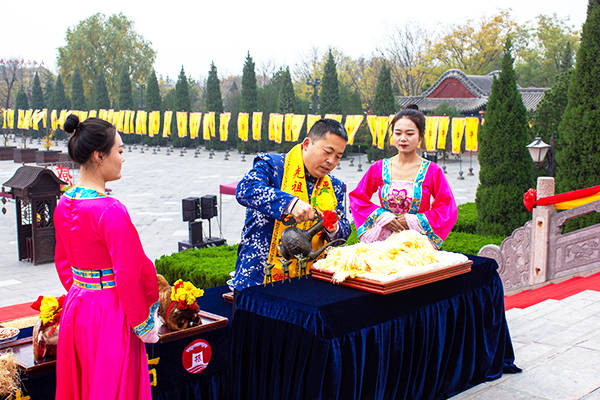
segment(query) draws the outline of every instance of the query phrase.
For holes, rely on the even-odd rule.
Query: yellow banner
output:
[[[194,139],[198,138],[198,135],[201,123],[202,117],[202,113],[200,112],[191,112],[189,115],[189,119],[190,139]]]
[[[181,138],[187,137],[187,123],[188,125],[187,119],[188,115],[187,112],[183,111],[177,111],[176,114],[178,137]]]
[[[327,114],[323,117],[326,119],[331,119],[336,120],[336,121],[341,123],[342,117],[342,115],[336,114]]]
[[[34,115],[33,113],[32,121],[33,129],[37,131],[38,129],[39,123],[40,121],[44,121],[44,128],[46,127],[46,123],[45,123],[47,116],[47,111],[48,110],[45,109],[41,110],[35,110]]]
[[[97,110],[90,110],[88,114],[88,118],[97,118]]]
[[[51,128],[52,130],[56,130],[58,127],[58,121],[57,110],[51,110],[50,120],[51,122]]]
[[[386,136],[388,129],[388,121],[389,117],[387,116],[378,116],[377,119],[377,147],[380,149],[384,149]]]
[[[345,122],[345,128],[347,132],[348,136],[348,145],[352,145],[354,141],[355,136],[364,118],[364,115],[347,115]]]
[[[475,117],[466,117],[465,141],[465,151],[478,151],[478,134],[479,118]]]
[[[452,133],[451,137],[452,143],[452,153],[457,154],[461,153],[461,146],[463,135],[466,120],[463,118],[458,118],[454,117],[456,118],[452,118]]]
[[[372,137],[372,146],[376,146],[377,145],[378,125],[378,117],[375,115],[367,115],[367,123],[370,133]]]
[[[86,111],[79,111],[79,115],[80,121],[81,122],[85,121],[88,117],[88,112]]]
[[[25,110],[18,109],[17,112],[18,115],[17,120],[17,129],[25,129],[23,128],[25,116]]]
[[[283,114],[275,113],[271,113],[269,117],[269,140],[274,141],[277,143],[282,143],[282,138],[283,118],[284,118]]]
[[[284,137],[285,141],[289,142],[292,141],[292,123],[294,114],[292,113],[287,113],[285,114],[284,125]]]
[[[239,113],[237,122],[238,128],[238,136],[242,141],[246,142],[248,141],[249,121],[249,114],[247,113]]]
[[[292,141],[296,143],[299,139],[299,138],[304,121],[305,117],[302,113],[301,115],[295,115],[293,116],[292,125]]]
[[[252,123],[252,134],[253,140],[259,141],[261,140],[262,118],[263,113],[261,112],[253,112]]]
[[[308,114],[307,117],[307,136],[315,122],[316,122],[321,119],[321,117],[320,115],[316,115]]]
[[[24,125],[23,123],[24,128],[22,129],[30,129],[32,124],[33,109],[29,109],[25,112],[25,116]]]
[[[446,148],[446,141],[448,130],[450,119],[450,118],[446,116],[441,116],[443,117],[439,117],[438,130],[437,148],[442,150]]]
[[[435,151],[438,130],[439,118],[441,117],[431,116],[426,117],[425,134],[425,147],[427,151]]]
[[[63,129],[64,125],[65,122],[67,117],[70,113],[67,112],[67,110],[60,110],[58,121],[58,127],[61,129]]]
[[[114,109],[109,109],[108,111],[107,109],[106,120],[108,122],[113,123],[114,126],[115,124],[113,122],[115,112]]]
[[[147,127],[148,112],[142,110],[138,110],[137,113],[138,117],[135,121],[139,121],[139,132],[135,132],[142,135],[147,135],[148,130]],[[136,122],[136,130],[138,129],[138,125]]]
[[[388,128],[386,134],[389,134],[389,145],[393,147],[394,146],[393,133],[393,126],[388,126]],[[388,117],[388,119],[387,124],[389,125],[393,119],[395,115],[396,114],[393,114]]]
[[[14,129],[14,109],[5,109],[4,112],[4,118],[3,129]]]
[[[129,110],[128,111],[130,114],[130,128],[129,126],[130,133],[134,133],[135,131],[135,123],[134,125],[135,119],[135,111]]]
[[[220,127],[219,131],[220,137],[220,141],[224,142],[227,141],[228,137],[228,130],[229,122],[231,117],[231,113],[230,112],[220,113]]]
[[[132,117],[130,111],[128,110],[121,110],[120,112],[124,113],[123,132],[124,134],[128,134],[132,133],[130,129],[130,118]]]
[[[112,121],[108,121],[106,122],[110,122],[116,127],[117,131],[122,133],[124,128],[124,121],[125,113],[121,111],[116,111],[118,112],[113,112],[113,119]],[[108,117],[108,113],[106,113],[107,119]]]
[[[148,129],[149,137],[153,137],[159,133],[160,127],[160,112],[158,111],[153,111],[149,113],[149,124]]]
[[[173,111],[165,111],[164,114],[163,135],[162,133],[163,138],[167,138],[170,137],[171,133],[171,124],[173,113]]]
[[[98,112],[98,118],[99,118],[106,121],[110,122],[112,122],[108,120],[108,113],[106,109],[99,109]]]
[[[215,117],[215,113],[213,112],[207,112],[209,113],[205,113],[203,123],[203,139],[206,140],[211,140],[211,137],[214,137]]]

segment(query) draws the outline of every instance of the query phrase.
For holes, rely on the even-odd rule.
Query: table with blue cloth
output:
[[[388,295],[380,295],[312,279],[295,279],[290,282],[246,288],[237,295],[233,326],[232,371],[234,397],[242,399],[432,399],[447,398],[482,382],[499,378],[502,374],[521,371],[514,363],[514,354],[504,311],[503,288],[494,259],[469,256],[473,263],[471,272],[427,285]]]

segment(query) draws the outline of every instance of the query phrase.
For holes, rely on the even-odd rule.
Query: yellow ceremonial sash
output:
[[[297,144],[286,154],[284,168],[281,190],[291,194],[308,203],[309,201],[304,169],[301,144]],[[312,193],[310,204],[320,211],[331,210],[335,210],[337,206],[337,201],[330,177],[327,175],[318,180]],[[275,264],[271,272],[273,281],[284,279],[280,259],[281,255],[277,248],[283,231],[289,227],[277,220],[274,226],[269,252],[268,263]],[[312,244],[312,249],[318,249],[324,245],[323,235],[317,234],[313,237]],[[317,223],[314,221],[308,221],[297,225],[301,229],[307,229]],[[296,277],[296,259],[290,265],[290,277]],[[308,269],[312,263],[308,263]]]

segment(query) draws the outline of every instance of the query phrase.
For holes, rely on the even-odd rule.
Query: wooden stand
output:
[[[173,341],[215,330],[225,327],[228,322],[227,318],[201,310],[200,313],[202,324],[197,326],[177,331],[171,331],[166,324],[162,325],[158,332],[159,338],[159,343],[164,343]]]

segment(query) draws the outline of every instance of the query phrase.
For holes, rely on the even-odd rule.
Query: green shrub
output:
[[[457,221],[452,230],[454,232],[475,233],[476,231],[478,215],[477,214],[477,208],[475,202],[467,203],[458,206],[458,216]]]
[[[178,279],[186,281],[191,281],[197,288],[208,288],[223,285],[230,279],[229,273],[235,269],[238,245],[231,246],[222,246],[199,249],[192,249],[170,255],[171,256],[164,255],[155,261],[157,272],[163,275],[171,284]]]
[[[476,255],[480,249],[482,247],[487,244],[493,244],[500,245],[505,236],[487,235],[482,235],[460,232],[450,232],[443,245],[440,250],[460,253]]]
[[[155,261],[157,272],[161,274],[172,284],[178,279],[191,282],[199,288],[207,288],[224,285],[230,278],[229,273],[234,270],[237,257],[238,244],[231,246],[221,246],[199,249],[192,249],[170,255],[164,255]],[[504,238],[503,236],[489,236],[453,230],[443,244],[442,250],[470,254],[476,254],[483,245],[490,244],[500,244]],[[474,202],[459,206],[459,221],[463,220],[460,227],[474,231],[476,212]],[[357,231],[353,224],[351,234],[346,244],[350,245],[358,242]]]

